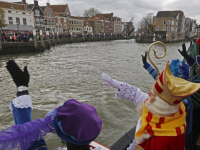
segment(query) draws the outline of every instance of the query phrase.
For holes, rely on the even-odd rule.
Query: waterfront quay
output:
[[[47,35],[46,38],[43,38],[43,36],[40,36],[40,38],[38,40],[36,36],[33,36],[33,41],[21,42],[14,42],[10,41],[6,42],[2,42],[2,48],[0,52],[0,55],[10,54],[14,54],[32,52],[43,52],[46,50],[51,48],[52,47],[57,46],[63,44],[77,43],[84,42],[106,41],[117,40],[125,40],[133,38],[134,37],[127,37],[119,35],[105,36],[106,35],[98,36],[82,36],[84,35],[74,37],[74,36],[65,37],[59,36],[54,35],[52,36]]]

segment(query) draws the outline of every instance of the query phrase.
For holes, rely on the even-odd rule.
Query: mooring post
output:
[[[59,44],[60,43],[59,40],[59,32],[57,32],[57,43]]]
[[[93,39],[94,34],[92,32],[91,37],[92,35],[92,41]]]
[[[45,46],[44,48],[44,44],[43,33],[41,29],[40,31],[40,36],[41,46],[44,51]]]
[[[73,43],[73,33],[71,31],[71,40]]]
[[[55,41],[54,34],[54,30],[52,33],[53,43],[54,47],[55,45]]]
[[[47,38],[48,48],[50,49],[51,48],[49,35],[49,31],[46,31]]]
[[[37,50],[37,41],[36,34],[36,30],[33,30],[33,39],[35,50]]]
[[[0,51],[2,51],[2,42],[1,31],[0,34]]]
[[[83,32],[82,37],[84,42],[85,41],[84,34]]]

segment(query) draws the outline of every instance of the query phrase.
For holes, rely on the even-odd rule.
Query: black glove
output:
[[[6,67],[13,79],[13,80],[17,87],[22,86],[26,86],[27,88],[29,83],[30,77],[30,76],[27,69],[27,66],[24,67],[24,71],[23,72],[15,62],[14,60],[9,60],[7,63]]]
[[[183,57],[187,60],[188,60],[190,56],[187,54],[186,49],[185,43],[183,43],[182,46],[182,51],[178,49],[178,50]]]
[[[141,55],[142,57],[143,64],[145,64],[147,61],[147,51],[145,51],[145,56]]]

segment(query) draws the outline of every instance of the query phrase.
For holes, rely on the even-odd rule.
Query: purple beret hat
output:
[[[58,136],[63,140],[71,143],[80,145],[87,144],[94,140],[99,134],[101,130],[102,125],[102,121],[98,116],[95,107],[84,103],[81,103],[74,99],[69,99],[71,100],[68,100],[61,106],[56,109],[57,113],[56,114],[56,120],[52,123],[54,126],[56,130]]]

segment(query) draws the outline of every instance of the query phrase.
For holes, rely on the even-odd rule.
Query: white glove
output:
[[[122,82],[120,82],[116,80],[111,78],[108,74],[104,73],[101,74],[102,79],[106,81],[107,82],[103,83],[103,85],[110,86],[112,86],[116,88],[119,88]]]

